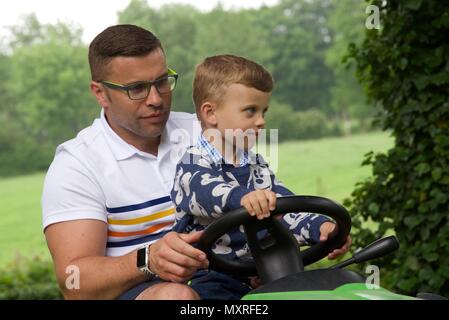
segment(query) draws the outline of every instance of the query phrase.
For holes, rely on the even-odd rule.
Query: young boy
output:
[[[227,212],[244,206],[252,216],[262,219],[270,216],[270,211],[275,209],[276,197],[294,194],[278,182],[261,156],[250,151],[265,124],[264,116],[268,109],[273,83],[271,75],[260,65],[244,58],[230,55],[220,55],[207,58],[196,67],[193,88],[193,96],[197,115],[201,123],[203,132],[197,144],[188,148],[182,159],[177,166],[175,179],[171,197],[177,207],[175,232],[189,232],[202,230],[213,221]],[[326,240],[327,236],[334,227],[333,223],[323,216],[309,213],[289,213],[280,218],[281,223],[291,230],[300,243],[311,244]],[[221,237],[213,249],[215,253],[222,254],[233,260],[248,255],[249,251],[243,231],[240,227]],[[342,247],[328,256],[332,258],[344,252],[348,248]]]

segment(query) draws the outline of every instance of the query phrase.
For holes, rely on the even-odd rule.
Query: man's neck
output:
[[[145,138],[137,137],[131,133],[127,132],[123,132],[119,133],[115,130],[114,130],[124,141],[133,146],[139,150],[156,156],[158,155],[158,150],[161,140],[161,136],[160,136],[153,138]]]
[[[161,138],[161,136],[160,136],[156,138],[147,138],[133,143],[127,141],[127,142],[135,147],[139,150],[148,153],[152,154],[156,156],[158,155],[158,149],[160,144]]]
[[[133,133],[125,129],[111,125],[106,116],[104,116],[110,128],[122,139],[129,144],[133,146],[139,150],[156,156],[158,155],[158,150],[161,140],[161,136],[156,137],[152,137],[146,138],[137,136]]]

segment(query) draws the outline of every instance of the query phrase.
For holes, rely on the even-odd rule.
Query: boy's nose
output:
[[[256,121],[255,125],[259,128],[264,128],[265,122],[265,120],[263,116],[260,116]]]

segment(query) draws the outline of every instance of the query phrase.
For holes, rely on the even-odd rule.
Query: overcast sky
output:
[[[67,22],[73,22],[81,25],[84,31],[83,40],[87,43],[91,41],[96,35],[108,26],[117,23],[117,12],[124,9],[128,4],[130,0],[80,0],[76,1],[60,0],[14,0],[3,2],[0,14],[0,36],[8,35],[7,26],[19,24],[20,16],[31,13],[35,13],[41,23],[54,23],[58,21]],[[151,7],[157,8],[166,3],[187,3],[195,6],[203,11],[208,11],[215,7],[217,3],[221,2],[226,9],[248,7],[259,7],[263,4],[270,5],[277,3],[277,0],[201,0],[146,0]]]

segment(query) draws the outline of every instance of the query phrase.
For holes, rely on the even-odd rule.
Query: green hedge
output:
[[[52,261],[44,260],[38,257],[27,258],[19,257],[13,261],[0,269],[0,300],[47,300],[62,299],[62,295],[57,284],[53,268]]]
[[[298,111],[294,111],[290,105],[280,103],[276,101],[273,101],[267,114],[266,119],[266,126],[267,130],[272,129],[278,129],[278,138],[280,142],[291,140],[301,140],[316,139],[331,136],[342,136],[345,132],[342,124],[338,121],[329,118],[322,112],[318,110]]]
[[[378,119],[385,129],[392,131],[395,137],[395,146],[386,153],[366,155],[365,164],[373,167],[373,177],[359,184],[350,201],[346,202],[355,218],[355,245],[367,243],[394,229],[401,246],[398,252],[385,258],[380,264],[386,272],[385,278],[395,290],[413,295],[420,291],[437,293],[449,297],[449,222],[448,218],[449,198],[448,192],[449,188],[449,44],[447,36],[449,32],[449,8],[446,1],[430,0],[401,1],[397,0],[371,1],[381,9],[381,30],[368,30],[366,39],[361,47],[352,47],[351,54],[356,60],[359,77],[363,82],[372,101],[379,105],[380,113]],[[362,227],[362,221],[371,220],[378,224],[378,228],[371,230]]]

